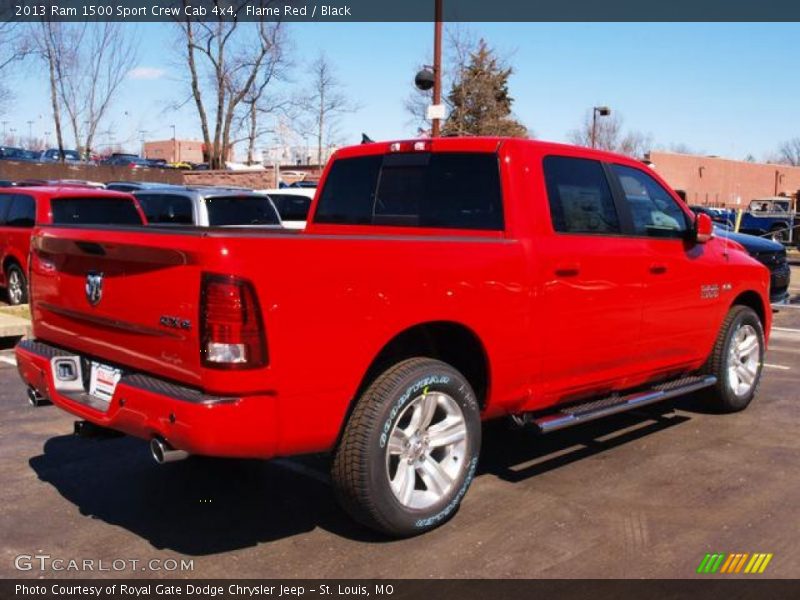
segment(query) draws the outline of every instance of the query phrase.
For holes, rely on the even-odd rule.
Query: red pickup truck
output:
[[[768,271],[735,244],[714,237],[707,215],[694,216],[657,175],[641,163],[617,155],[568,146],[515,139],[453,138],[369,144],[338,150],[325,171],[305,231],[138,228],[41,227],[34,236],[31,269],[33,338],[17,345],[18,368],[34,403],[47,399],[90,423],[147,439],[158,463],[194,455],[266,458],[324,451],[332,453],[332,481],[343,506],[362,523],[393,535],[411,535],[433,528],[453,515],[474,476],[481,442],[481,420],[507,416],[544,433],[703,388],[718,411],[745,409],[758,388],[770,319]]]

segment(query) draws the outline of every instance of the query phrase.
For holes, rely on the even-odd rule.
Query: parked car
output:
[[[13,305],[22,304],[28,301],[27,275],[31,233],[35,225],[84,225],[107,224],[143,225],[145,217],[132,195],[71,186],[67,187],[24,187],[0,188],[0,258],[2,265],[0,276],[0,286],[6,287],[9,303]]]
[[[100,182],[70,179],[25,179],[17,182],[17,186],[34,187],[40,187],[44,186],[49,187],[80,187],[98,189],[104,189],[105,185]]]
[[[171,169],[172,167],[167,163],[166,159],[161,158],[155,159],[150,158],[146,158],[148,165],[152,168]]]
[[[34,162],[38,161],[39,153],[21,148],[6,146],[0,146],[0,160],[10,160],[24,162]]]
[[[259,193],[266,194],[273,203],[278,211],[282,222],[285,227],[295,229],[301,229],[305,228],[307,216],[313,199],[315,194],[315,189],[301,188],[280,188],[278,189],[268,189],[258,190]]]
[[[23,150],[20,148],[9,146],[0,146],[0,159],[11,159],[20,152]]]
[[[12,187],[16,184],[12,181],[6,180],[0,180],[0,187]]]
[[[318,187],[318,181],[304,180],[302,181],[296,181],[288,185],[289,188],[294,188],[315,189]]]
[[[113,181],[105,183],[106,189],[125,192],[133,192],[143,190],[168,188],[185,189],[185,186],[179,186],[157,182],[133,181]]]
[[[102,162],[102,164],[114,167],[125,167],[133,169],[146,168],[150,168],[151,166],[148,160],[136,156],[124,155],[119,155],[121,156],[112,157]]]
[[[713,222],[729,228],[733,228],[734,221],[730,220],[730,214],[724,209],[715,208],[699,205],[689,205],[689,207],[695,214],[702,213],[706,214],[711,218]]]
[[[43,151],[39,157],[39,160],[46,162],[58,162],[61,155],[58,148],[53,148]],[[63,152],[64,162],[81,162],[81,155],[75,150],[64,149]]]
[[[476,472],[481,444],[481,420],[504,416],[544,433],[702,389],[713,409],[728,413],[746,408],[757,392],[772,315],[768,299],[769,271],[745,252],[714,236],[708,215],[694,215],[652,170],[629,157],[583,148],[518,139],[474,137],[366,144],[338,150],[328,163],[305,231],[234,229],[212,231],[158,227],[135,229],[49,228],[36,235],[32,259],[33,337],[16,346],[17,366],[35,405],[44,397],[90,423],[150,440],[153,458],[160,463],[198,455],[263,458],[331,451],[332,483],[343,508],[365,525],[394,536],[414,535],[438,526],[454,515]],[[650,209],[633,208],[644,198]]]
[[[159,189],[155,188],[139,191],[134,194],[141,205],[150,224],[155,225],[193,225],[203,227],[238,226],[281,227],[281,221],[277,211],[268,196],[248,191],[215,187],[164,187]]]

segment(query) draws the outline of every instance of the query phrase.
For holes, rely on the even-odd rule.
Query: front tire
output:
[[[779,227],[771,230],[770,233],[770,239],[775,242],[779,243],[784,244],[788,242],[788,229],[783,227]]]
[[[711,403],[716,410],[723,413],[737,412],[746,408],[755,396],[761,379],[765,346],[763,327],[757,313],[747,306],[734,306],[725,318],[705,371],[718,379],[711,391]]]
[[[28,302],[27,280],[21,268],[17,264],[13,264],[8,267],[6,274],[7,292],[9,304],[14,305],[24,304]]]
[[[468,381],[449,364],[426,358],[412,358],[401,362],[385,371],[361,395],[347,424],[333,462],[332,477],[337,496],[344,509],[356,520],[373,529],[397,537],[407,537],[433,529],[448,520],[456,511],[474,476],[477,465],[481,439],[480,411],[475,395]]]

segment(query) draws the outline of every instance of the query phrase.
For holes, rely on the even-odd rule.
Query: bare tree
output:
[[[652,145],[652,136],[638,131],[623,132],[623,120],[620,115],[613,113],[609,116],[598,117],[596,122],[594,138],[595,142],[594,147],[604,150],[625,154],[633,157],[642,158]],[[593,125],[592,112],[588,111],[580,127],[568,133],[568,140],[574,144],[588,147],[592,146],[592,133]]]
[[[192,97],[197,109],[206,151],[211,168],[221,168],[231,147],[234,122],[238,110],[246,99],[259,97],[264,90],[257,91],[258,80],[263,68],[269,70],[271,64],[280,62],[283,43],[282,28],[280,23],[261,22],[242,24],[222,18],[205,22],[186,17],[179,25],[183,35],[183,57],[188,67]],[[210,114],[206,107],[207,101],[214,106]],[[209,121],[209,116],[213,117],[213,128]],[[189,5],[188,0],[183,0],[184,7]],[[269,80],[264,85],[265,90]]]
[[[77,147],[88,153],[94,148],[94,141],[102,121],[107,115],[112,102],[131,68],[136,64],[137,47],[131,40],[128,29],[123,23],[102,22],[90,24],[73,24],[60,39],[68,44],[60,49],[62,57],[58,64],[60,68],[58,80],[61,99],[69,120]]]
[[[0,22],[0,73],[4,74],[17,62],[23,59],[32,52],[30,41],[25,31],[18,23],[6,21],[7,22]],[[2,78],[0,78],[0,114],[2,114],[10,102],[13,97],[12,91],[2,82]]]
[[[52,106],[59,149],[63,151],[63,121],[65,116],[73,135],[75,146],[88,154],[92,150],[98,130],[123,82],[136,60],[136,45],[132,43],[124,25],[120,23],[59,23],[43,21],[36,25],[36,41],[39,54],[48,66]]]
[[[778,150],[777,162],[793,166],[800,166],[800,137],[795,137],[781,144]]]
[[[269,127],[264,125],[262,117],[274,115],[280,113],[285,114],[295,105],[292,101],[281,95],[267,94],[268,87],[275,81],[284,79],[290,63],[286,55],[286,41],[281,30],[276,30],[275,35],[275,42],[273,50],[266,58],[255,82],[242,101],[244,108],[240,123],[246,132],[244,139],[247,143],[247,164],[253,164],[255,160],[255,147],[257,140],[273,130]]]
[[[334,138],[338,120],[346,113],[357,110],[357,105],[349,100],[343,91],[343,86],[337,78],[333,66],[324,54],[320,54],[310,67],[311,77],[309,84],[311,92],[300,100],[303,110],[308,116],[310,124],[307,128],[315,136],[317,143],[317,165],[323,167],[323,147],[330,145]]]
[[[55,23],[48,20],[44,20],[33,26],[32,34],[38,58],[44,61],[47,65],[51,107],[53,114],[54,126],[58,150],[62,161],[64,160],[64,147],[61,112],[61,104],[59,96],[59,78],[61,55],[59,50],[63,45],[61,23]]]

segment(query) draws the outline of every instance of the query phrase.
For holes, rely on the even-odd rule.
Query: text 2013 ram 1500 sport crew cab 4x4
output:
[[[527,140],[489,138],[449,138],[361,145],[337,151],[325,170],[305,231],[139,228],[41,227],[34,237],[31,267],[33,338],[17,345],[18,367],[34,402],[47,399],[84,420],[149,440],[155,460],[163,462],[190,454],[263,458],[330,451],[335,492],[348,512],[362,523],[392,535],[412,535],[440,525],[454,513],[474,476],[481,443],[481,420],[507,415],[544,433],[703,388],[716,410],[737,411],[747,407],[757,391],[770,321],[768,270],[736,246],[713,236],[709,217],[693,214],[652,170],[638,162],[615,154]]]

